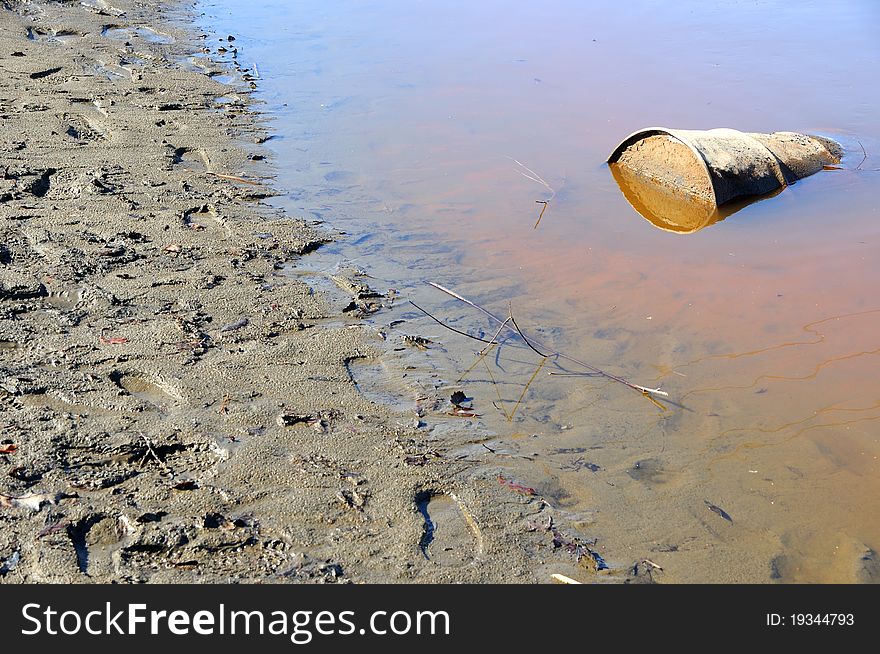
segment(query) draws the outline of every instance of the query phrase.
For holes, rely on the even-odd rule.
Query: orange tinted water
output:
[[[605,558],[618,567],[646,557],[663,566],[664,581],[877,581],[880,570],[874,551],[880,549],[880,299],[875,288],[880,275],[880,130],[875,115],[880,102],[880,7],[875,3],[618,3],[392,2],[284,3],[277,0],[245,8],[225,1],[204,3],[212,29],[236,35],[242,63],[256,60],[262,77],[260,91],[280,138],[271,141],[286,209],[326,221],[351,235],[319,255],[327,266],[346,259],[371,272],[379,288],[392,287],[464,329],[494,331],[477,313],[422,283],[436,280],[504,316],[510,303],[521,327],[553,347],[645,386],[661,385],[671,398],[664,413],[626,387],[602,379],[553,375],[541,368],[509,423],[508,416],[540,360],[527,350],[505,346],[465,378],[482,422],[509,451],[529,457],[489,462],[535,487],[599,542]],[[822,172],[689,235],[660,230],[635,212],[603,161],[618,141],[637,128],[654,125],[695,129],[727,126],[749,131],[795,130],[836,138],[848,149],[842,169]],[[425,355],[450,383],[473,363],[475,346],[401,306],[376,320],[408,319],[408,328],[445,345]],[[707,508],[706,502],[724,508],[732,523]]]

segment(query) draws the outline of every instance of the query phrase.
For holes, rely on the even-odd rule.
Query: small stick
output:
[[[487,362],[483,358],[483,363],[495,389],[499,404],[495,405],[494,401],[493,403],[504,415],[508,422],[512,420],[503,405],[504,401],[501,395],[500,390]]]
[[[473,308],[478,310],[500,325],[503,321],[499,318],[487,310],[479,306],[454,292],[454,291],[434,282],[427,282],[427,284],[436,288],[458,300],[463,302]]]
[[[537,354],[542,357],[546,358],[548,355],[541,352],[534,347],[531,343],[525,336],[522,331],[518,326],[512,313],[512,307],[509,307],[509,318],[513,325],[517,333],[528,346]]]
[[[531,174],[527,174],[518,169],[518,172],[523,176],[544,186],[550,193],[550,197],[546,200],[537,200],[536,203],[543,204],[542,209],[533,229],[537,229],[550,201],[554,199],[556,195],[556,191],[537,173],[519,161],[511,157],[507,157],[519,166]]]
[[[543,206],[541,210],[538,219],[532,229],[536,229],[539,225],[549,203],[549,201],[543,200],[537,200],[536,203],[543,204]]]
[[[860,141],[856,140],[863,152],[863,158],[862,160],[855,169],[857,171],[861,170],[862,165],[864,164],[868,157],[867,152],[863,145]]]
[[[208,171],[207,174],[217,177],[221,179],[239,182],[256,186],[261,186],[262,182],[251,180],[236,176],[232,175],[224,174]]]
[[[494,344],[492,342],[470,334],[452,327],[446,324],[412,301],[408,301],[417,309],[442,326],[456,333],[481,342],[489,344]]]
[[[507,421],[512,422],[514,416],[528,389],[535,378],[543,367],[548,358],[544,356],[525,386],[510,415]]]
[[[546,188],[555,196],[555,190],[537,173],[519,161],[511,157],[508,157],[516,164],[530,173],[531,175],[526,174],[521,171],[516,171],[525,177],[542,185]]]
[[[562,376],[585,377],[594,377],[601,376],[596,373],[590,372],[586,372],[582,373],[578,372],[557,372],[551,371],[546,374],[552,376]]]
[[[466,370],[461,375],[456,382],[456,384],[460,384],[464,379],[485,357],[497,344],[493,343],[486,348],[478,353],[477,357],[473,364]]]
[[[173,476],[173,471],[169,468],[165,462],[160,459],[154,449],[150,441],[144,433],[140,434],[144,441],[147,447],[149,455],[150,453],[164,471],[170,476]]]
[[[494,346],[494,345],[498,344],[497,338],[506,325],[507,321],[506,319],[505,322],[501,325],[493,336],[489,344]],[[510,318],[512,319],[512,314]]]
[[[650,395],[647,391],[642,391],[643,396],[653,403],[660,411],[666,411],[666,407],[661,403]]]

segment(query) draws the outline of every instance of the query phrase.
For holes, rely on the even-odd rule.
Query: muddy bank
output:
[[[4,2],[0,24],[0,144],[2,148],[0,277],[0,583],[296,581],[545,582],[556,571],[585,581],[628,578],[631,560],[596,576],[602,546],[572,539],[552,507],[527,488],[466,456],[475,438],[466,425],[438,434],[425,427],[448,409],[448,395],[442,387],[420,399],[419,415],[397,413],[364,397],[351,379],[349,361],[377,359],[385,344],[358,316],[390,301],[385,289],[365,290],[358,279],[350,279],[351,301],[344,307],[280,270],[326,241],[324,226],[285,215],[260,201],[273,194],[262,144],[268,137],[250,98],[257,76],[234,65],[234,39],[190,33],[191,4],[92,0],[84,3]]]

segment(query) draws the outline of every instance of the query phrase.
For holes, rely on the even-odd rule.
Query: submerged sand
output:
[[[0,9],[0,144],[2,148],[0,272],[0,582],[155,582],[294,581],[547,582],[555,571],[586,581],[650,576],[650,571],[628,561],[597,577],[598,550],[569,536],[559,515],[531,490],[453,452],[467,441],[466,427],[429,437],[418,420],[363,398],[349,375],[348,362],[381,356],[382,338],[357,316],[392,300],[352,277],[341,283],[353,296],[346,311],[281,269],[327,241],[323,226],[286,215],[262,201],[273,194],[263,147],[267,135],[250,95],[256,78],[226,62],[235,45],[224,35],[194,35],[187,3],[90,0],[79,3],[5,1]],[[422,403],[424,413],[447,411],[440,391]],[[231,85],[214,78],[232,74]]]

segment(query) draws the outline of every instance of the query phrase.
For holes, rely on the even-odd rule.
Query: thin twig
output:
[[[501,324],[503,321],[495,315],[451,290],[441,285],[434,282],[427,282],[427,284],[443,292],[481,312],[498,324]]]
[[[173,477],[173,472],[161,458],[157,454],[154,449],[152,444],[145,434],[141,432],[140,434],[144,441],[147,447],[149,453],[157,462],[160,466],[166,473],[168,475]]]
[[[224,398],[219,408],[217,409],[217,413],[222,414],[228,414],[228,406],[230,402],[230,397],[228,393],[227,393]]]
[[[666,411],[667,407],[660,402],[654,398],[646,391],[642,391],[642,395],[651,402],[661,411]]]
[[[512,422],[518,408],[531,384],[545,364],[548,357],[544,356],[525,386],[510,415],[507,421]]]
[[[483,358],[482,360],[495,390],[499,403],[497,406],[501,411],[509,423],[512,419],[507,412],[503,405],[504,401],[501,395],[500,390],[487,362]]]
[[[548,375],[553,376],[565,376],[588,377],[593,377],[602,376],[597,373],[593,372],[583,372],[585,373],[577,372],[556,372],[552,371],[547,373]]]
[[[869,157],[865,147],[860,141],[856,140],[863,153],[863,157],[859,164],[854,168],[832,165],[825,166],[824,169],[829,170],[842,170],[852,172],[880,172],[880,168],[868,169],[862,169],[863,165]]]
[[[527,174],[517,169],[518,173],[530,180],[538,183],[545,187],[550,192],[550,196],[545,200],[537,200],[536,203],[544,204],[537,220],[532,229],[537,229],[550,201],[554,199],[556,195],[555,189],[551,187],[547,181],[532,169],[512,157],[507,157],[530,174]]]
[[[498,344],[492,342],[488,347],[478,353],[476,359],[472,365],[467,369],[461,375],[456,382],[456,384],[460,384],[464,379],[480,362],[484,360],[485,356]]]
[[[227,180],[234,181],[247,184],[257,186],[261,186],[262,182],[251,180],[237,176],[232,175],[224,174],[208,171],[207,174],[214,176],[221,179]]]
[[[530,349],[540,356],[546,358],[548,354],[543,353],[536,349],[523,333],[516,322],[512,312],[512,306],[509,306],[509,319],[512,323],[516,332],[522,339]]]
[[[417,309],[442,326],[456,333],[481,342],[489,344],[493,344],[493,341],[489,341],[452,327],[448,325],[412,301],[408,301]]]
[[[506,326],[507,320],[505,320],[499,327],[495,334],[493,336],[490,342],[491,345],[499,344],[498,343],[497,339],[501,332]],[[511,317],[512,320],[512,314]]]
[[[549,203],[549,201],[543,200],[539,200],[535,202],[543,205],[538,218],[532,229],[537,229],[546,210]]]
[[[542,185],[546,188],[555,196],[555,190],[536,172],[517,160],[511,157],[508,157],[516,164],[530,173],[531,175],[526,174],[521,171],[516,171],[525,177]]]
[[[868,157],[867,151],[861,142],[857,140],[857,142],[862,150],[863,152],[863,158],[862,160],[855,169],[857,171],[861,170],[862,165],[864,164]]]
[[[593,372],[615,381],[641,393],[646,393],[668,397],[668,393],[659,389],[652,389],[629,382],[625,379],[607,372],[578,359],[559,352],[534,339],[530,339],[531,343],[544,349],[555,356],[581,366]],[[494,314],[447,288],[435,282],[427,282],[427,284],[476,309],[498,324],[502,324],[504,322]],[[508,324],[506,328],[511,331],[518,331]]]

